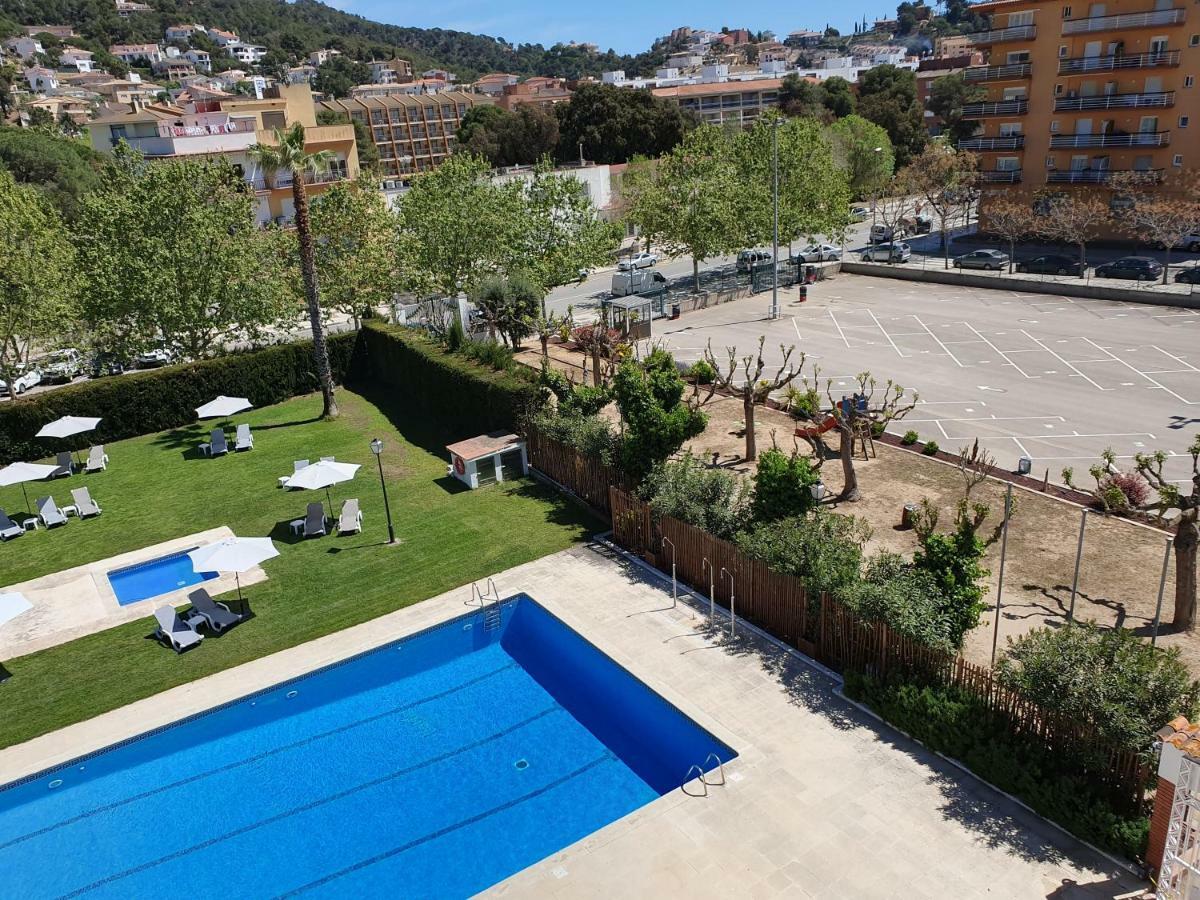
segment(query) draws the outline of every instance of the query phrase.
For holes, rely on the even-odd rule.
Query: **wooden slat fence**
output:
[[[632,486],[622,473],[592,457],[583,454],[574,448],[542,434],[530,425],[525,431],[526,444],[530,465],[569,490],[594,508],[609,515],[609,488],[614,485],[629,490]]]

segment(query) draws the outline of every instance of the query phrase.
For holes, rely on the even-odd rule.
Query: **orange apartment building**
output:
[[[1140,171],[1163,177],[1200,164],[1200,152],[1190,141],[1200,122],[1200,8],[1183,0],[1112,0],[1088,3],[1081,0],[991,0],[972,7],[990,18],[990,31],[972,35],[975,45],[987,52],[987,65],[966,68],[964,77],[986,89],[986,100],[965,106],[964,115],[978,121],[978,134],[958,145],[980,154],[984,180],[990,188],[1013,184],[1031,192],[1046,188],[1068,190],[1074,186],[1107,184],[1116,172]]]

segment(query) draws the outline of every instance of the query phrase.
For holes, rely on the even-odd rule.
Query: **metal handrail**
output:
[[[985,66],[969,67],[964,70],[964,78],[967,82],[990,80],[1000,80],[1008,78],[1021,78],[1028,77],[1031,73],[1031,63],[1025,62],[994,66]]]
[[[972,118],[999,115],[1018,115],[1026,113],[1028,109],[1028,101],[1024,99],[1015,99],[1004,101],[963,104],[962,113],[962,118]]]
[[[677,588],[676,565],[676,549],[674,543],[669,539],[664,536],[661,540],[662,545],[670,544],[672,552],[672,591],[673,599],[672,608],[677,607]]]
[[[472,582],[472,600],[478,599],[482,610],[485,606],[485,601],[489,599],[493,600],[498,605],[500,601],[500,595],[492,577],[488,577],[485,582],[486,592],[480,591],[477,583]]]
[[[1023,25],[963,35],[973,43],[978,44],[991,44],[1013,40],[1033,39],[1036,35],[1036,25]]]
[[[957,145],[958,149],[965,150],[987,151],[992,150],[1015,150],[1023,148],[1025,138],[1023,134],[997,137],[977,137],[960,140]]]
[[[735,636],[736,617],[735,612],[735,601],[734,578],[733,574],[724,567],[721,567],[721,574],[728,575],[730,582],[730,614],[731,618],[730,637]]]
[[[1064,58],[1059,60],[1059,74],[1068,74],[1094,71],[1099,72],[1133,68],[1145,68],[1161,66],[1178,66],[1180,61],[1180,50],[1154,51],[1142,53],[1084,57]]]
[[[708,796],[708,784],[705,778],[705,773],[699,764],[694,764],[688,769],[683,782],[679,789],[690,796]],[[686,788],[687,783],[690,781],[693,771],[698,772],[703,789],[703,794],[691,794]]]
[[[1054,111],[1062,111],[1125,108],[1163,108],[1174,104],[1174,91],[1165,92],[1133,93],[1112,94],[1100,96],[1062,97],[1055,98]]]
[[[1051,183],[1108,183],[1114,174],[1129,172],[1135,172],[1146,177],[1153,184],[1162,178],[1163,169],[1144,169],[1140,170],[1130,169],[1092,169],[1074,170],[1067,170],[1052,170],[1047,173],[1047,181]]]
[[[1062,27],[1062,35],[1073,34],[1177,24],[1184,21],[1186,13],[1182,7],[1171,9],[1147,11],[1142,12],[1089,17],[1064,21]]]
[[[718,786],[726,784],[726,779],[723,767],[723,763],[719,756],[714,752],[710,752],[705,759],[705,765],[711,759],[715,759],[717,763],[721,778],[721,781],[716,783]]]
[[[1017,183],[1021,181],[1022,175],[1022,169],[1001,170],[998,169],[994,170],[985,170],[980,173],[981,181],[985,183]]]
[[[706,565],[710,575],[710,625],[715,618],[715,602],[714,567],[707,557],[702,557],[702,575]]]
[[[1158,132],[1136,132],[1125,134],[1087,134],[1053,135],[1049,144],[1052,149],[1110,147],[1158,147],[1168,145],[1170,132],[1165,131]]]

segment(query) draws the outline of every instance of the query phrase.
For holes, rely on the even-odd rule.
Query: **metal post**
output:
[[[779,317],[778,278],[779,214],[778,133],[780,119],[775,117],[772,121],[773,188],[773,245],[772,262],[773,270],[772,297],[769,318],[774,319]]]
[[[1077,550],[1077,555],[1075,564],[1068,618],[1068,623],[1072,623],[1074,619],[1074,613],[1081,560],[1084,544],[1087,517],[1089,510],[1085,509],[1082,511]]]
[[[383,472],[381,456],[383,448],[383,442],[377,438],[371,442],[371,449],[376,457],[385,507],[385,513],[389,537],[388,544],[395,544],[396,542],[392,520],[390,513],[390,505]]]
[[[1002,542],[997,591],[993,641],[991,655],[991,664],[994,665],[997,648],[999,627],[1001,614],[1007,539],[1009,523],[1011,513],[1012,491],[1012,486],[1010,483],[1007,488],[1004,505],[1004,515],[1002,535]]]
[[[728,576],[730,581],[730,613],[731,619],[730,634],[731,638],[735,636],[736,617],[735,610],[734,576],[722,566],[721,573]]]
[[[1161,619],[1161,612],[1164,596],[1165,587],[1168,571],[1168,567],[1172,545],[1172,541],[1168,537],[1165,541],[1165,549],[1158,593],[1156,609],[1152,628],[1151,647],[1155,645]]]
[[[664,536],[661,544],[671,546],[672,554],[672,588],[673,600],[672,607],[677,607],[677,597],[676,560],[676,552],[674,543]]]
[[[715,618],[715,599],[714,570],[710,561],[705,556],[702,561],[702,574],[706,565],[710,575],[710,625]]]

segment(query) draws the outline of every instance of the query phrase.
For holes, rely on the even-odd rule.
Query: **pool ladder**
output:
[[[708,754],[704,761],[704,766],[711,760],[716,760],[720,780],[709,782],[702,764],[695,764],[690,767],[680,788],[686,794],[690,796],[708,796],[708,786],[723,786],[727,783],[723,767],[723,762],[715,752]],[[687,790],[687,784],[691,780],[693,772],[698,775],[703,789],[701,793],[693,793]]]
[[[485,631],[494,631],[502,625],[502,612],[500,604],[500,595],[493,580],[490,576],[486,582],[486,590],[481,592],[477,584],[472,584],[473,599],[478,599],[480,606],[484,613],[483,618],[483,626]]]

